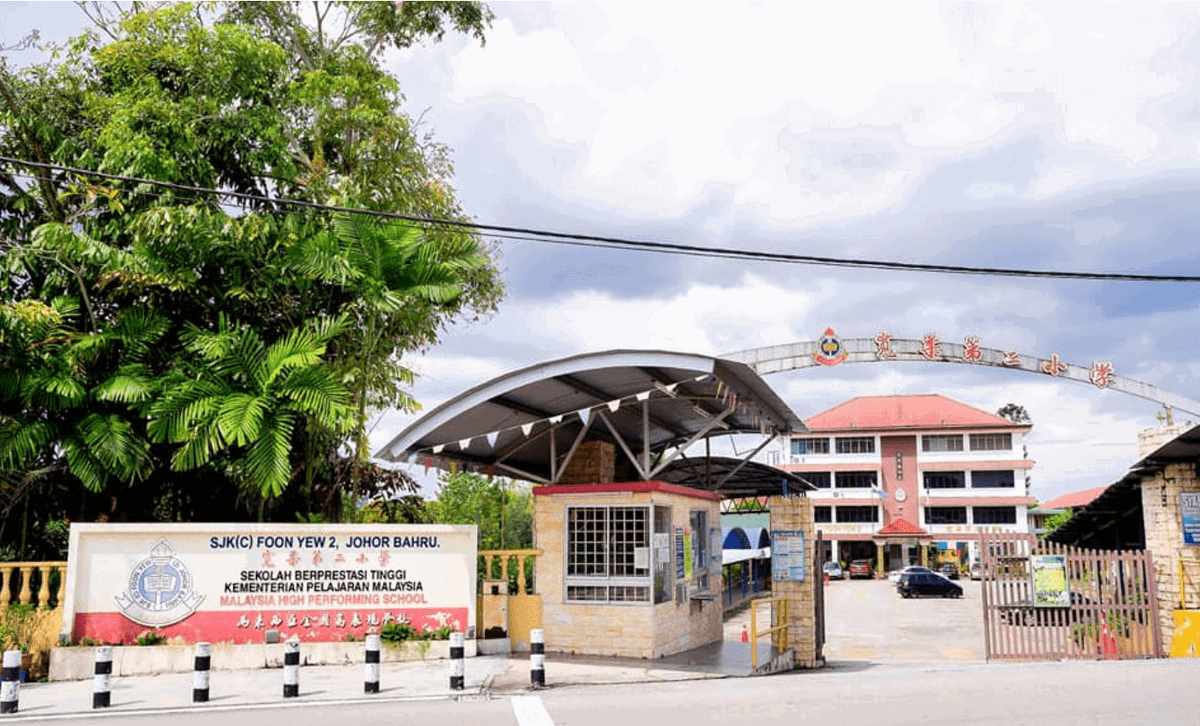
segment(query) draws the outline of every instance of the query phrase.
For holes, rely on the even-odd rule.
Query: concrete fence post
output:
[[[19,675],[23,653],[19,650],[4,651],[2,658],[2,671],[0,671],[0,714],[18,713]]]
[[[545,686],[545,678],[544,631],[540,629],[531,629],[530,634],[530,675],[532,688],[540,688]]]
[[[381,636],[377,634],[368,634],[366,637],[364,693],[380,693]]]
[[[193,683],[193,703],[209,702],[211,656],[211,645],[206,642],[198,642],[195,646]]]
[[[283,698],[299,697],[300,642],[295,637],[284,642],[284,675]]]
[[[93,686],[93,695],[92,704],[93,708],[108,708],[111,704],[111,677],[113,666],[113,651],[112,646],[104,645],[96,648],[95,652]]]
[[[464,654],[464,634],[460,632],[451,632],[450,637],[450,671],[449,684],[451,690],[463,690],[465,681]]]

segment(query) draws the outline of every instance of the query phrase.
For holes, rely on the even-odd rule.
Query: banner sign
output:
[[[147,628],[189,642],[263,642],[266,629],[278,630],[282,641],[294,635],[305,641],[342,641],[349,635],[360,637],[393,621],[407,622],[418,631],[448,627],[464,631],[474,623],[476,588],[476,527],[472,525],[103,524],[71,524],[68,577],[65,584],[63,633],[75,642],[84,637],[107,643],[130,643]]]
[[[1196,545],[1200,543],[1200,492],[1185,492],[1180,494],[1180,507],[1182,519],[1182,525],[1184,544]]]
[[[1066,569],[1066,557],[1062,555],[1033,555],[1031,559],[1032,587],[1034,595],[1034,607],[1065,607],[1071,604],[1069,593]]]
[[[771,539],[772,573],[772,579],[778,581],[804,581],[806,576],[806,563],[804,530],[773,530]]]

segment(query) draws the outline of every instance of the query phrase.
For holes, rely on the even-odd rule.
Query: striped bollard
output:
[[[451,632],[450,637],[450,673],[449,682],[451,690],[462,690],[464,686],[464,634],[460,632]]]
[[[368,634],[366,637],[364,693],[380,693],[380,663],[381,637],[377,634]]]
[[[193,702],[200,703],[209,701],[211,655],[211,645],[206,642],[197,642],[195,648],[193,683]]]
[[[300,641],[294,638],[284,642],[284,675],[283,698],[299,697]]]
[[[93,686],[93,695],[92,704],[93,708],[108,708],[111,704],[111,681],[113,654],[112,646],[104,645],[96,648],[95,652]]]
[[[0,713],[18,713],[18,706],[19,674],[23,652],[16,650],[4,651],[2,658],[2,671],[0,671]]]
[[[540,688],[545,686],[545,675],[544,666],[545,662],[544,647],[544,631],[540,629],[531,629],[530,634],[530,667],[531,687]]]

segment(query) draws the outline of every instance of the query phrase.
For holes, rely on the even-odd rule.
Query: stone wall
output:
[[[716,563],[709,573],[709,589],[715,596],[714,601],[694,600],[686,596],[656,605],[645,603],[592,604],[566,601],[564,584],[566,539],[564,526],[567,506],[634,505],[648,504],[670,506],[672,538],[675,528],[688,529],[690,511],[700,509],[708,511],[709,527],[720,528],[718,500],[688,497],[659,491],[535,495],[534,504],[534,528],[537,546],[543,553],[536,561],[538,587],[542,598],[545,647],[548,652],[655,658],[694,648],[720,640],[723,634],[720,594],[720,563]],[[674,544],[672,539],[672,560],[666,565],[674,571]]]
[[[1174,626],[1174,611],[1180,608],[1180,588],[1179,567],[1182,560],[1187,582],[1184,595],[1185,609],[1200,609],[1200,545],[1184,545],[1179,496],[1181,492],[1200,492],[1195,463],[1170,463],[1160,472],[1141,480],[1141,496],[1147,549],[1153,553],[1164,653],[1169,647]]]
[[[595,440],[587,440],[580,445],[571,459],[559,481],[560,484],[569,485],[604,483],[613,482],[615,465],[615,446],[611,443]]]
[[[1190,423],[1163,425],[1142,430],[1138,434],[1138,458],[1144,458],[1155,450],[1171,441],[1192,428],[1194,424]]]
[[[822,573],[814,569],[815,536],[811,500],[806,497],[788,497],[776,496],[769,499],[771,531],[782,530],[801,530],[805,533],[806,578],[802,581],[786,581],[772,580],[772,597],[788,597],[789,617],[791,621],[789,632],[789,644],[795,651],[795,666],[799,668],[814,668],[823,664],[816,659],[815,588],[822,586]]]

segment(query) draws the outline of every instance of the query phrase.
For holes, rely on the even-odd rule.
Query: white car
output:
[[[888,576],[889,580],[894,583],[898,583],[901,575],[911,573],[917,573],[938,574],[940,577],[940,573],[935,572],[929,568],[915,565],[911,565],[899,570],[890,572]]]
[[[831,580],[836,579],[844,579],[845,575],[839,563],[834,561],[827,561],[823,567],[823,571],[828,575]]]

